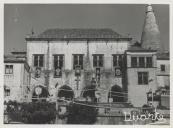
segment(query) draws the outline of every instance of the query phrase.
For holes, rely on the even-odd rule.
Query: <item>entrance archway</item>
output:
[[[35,87],[33,92],[32,99],[33,102],[40,100],[42,101],[46,101],[46,99],[49,95],[49,93],[47,89],[47,88],[40,85],[39,85]],[[38,87],[39,89],[40,93],[39,91],[40,94],[38,96],[37,91]],[[39,100],[39,98],[40,98],[40,99]]]
[[[124,101],[124,97],[123,92],[121,87],[117,85],[116,85],[112,86],[112,87],[108,95],[108,98],[112,98],[113,102],[123,102]]]
[[[87,98],[91,98],[92,101],[95,101],[96,100],[95,93],[96,87],[94,86],[86,86],[83,91],[82,93],[82,97]]]
[[[70,100],[74,98],[74,93],[72,89],[70,89],[72,88],[66,85],[63,85],[63,86],[59,88],[58,95],[56,95],[60,98],[64,97],[64,98],[69,100],[70,98]]]

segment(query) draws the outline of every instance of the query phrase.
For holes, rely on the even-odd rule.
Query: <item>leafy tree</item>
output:
[[[41,124],[50,123],[50,122],[55,120],[56,116],[56,114],[55,103],[41,102],[22,103],[13,102],[9,102],[7,105],[7,111],[9,116],[12,120],[13,121],[17,121],[30,124]]]
[[[97,114],[98,112],[97,108],[93,107],[91,107],[83,105],[72,103],[69,106],[69,113],[67,117],[67,124],[94,124],[96,121]],[[90,104],[91,105],[94,103],[83,102],[79,102],[78,100],[78,103]]]

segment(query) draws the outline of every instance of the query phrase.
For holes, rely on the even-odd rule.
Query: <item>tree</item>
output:
[[[94,124],[96,121],[97,117],[98,109],[94,107],[91,107],[87,106],[74,103],[71,103],[69,106],[69,110],[68,108],[69,113],[67,117],[67,124]],[[79,102],[79,101],[76,103],[81,103],[86,104],[93,105],[93,103],[83,102]]]
[[[96,86],[86,86],[84,89],[83,94],[84,99],[85,98],[89,97],[93,100],[91,101],[95,101],[96,98],[95,95]]]
[[[22,116],[24,120],[22,120],[26,123],[33,124],[42,124],[49,123],[54,120],[55,120],[56,116],[56,113],[55,104],[46,102],[34,102],[36,103],[31,103],[23,105],[22,110]]]
[[[12,102],[7,103],[7,111],[9,116],[12,121],[17,121],[22,122],[28,124],[43,124],[50,123],[50,122],[55,120],[56,116],[56,114],[55,103],[41,102],[22,103],[20,103],[14,102],[10,101]]]

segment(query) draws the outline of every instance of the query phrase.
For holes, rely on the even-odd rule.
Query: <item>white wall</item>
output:
[[[157,76],[158,86],[160,87],[164,87],[166,84],[166,86],[170,86],[170,64],[169,60],[157,60]],[[161,71],[160,65],[165,65],[165,71]]]
[[[22,70],[21,70],[23,66],[23,64],[17,63],[7,63],[4,65],[13,65],[13,74],[5,74],[4,77],[4,84],[10,88],[10,96],[5,97],[5,99],[6,101],[11,100],[21,101],[22,95],[22,91],[21,89],[22,85],[21,80],[23,76],[22,74]]]
[[[170,61],[168,60],[157,60],[157,74],[160,75],[169,75],[170,71]],[[160,68],[160,65],[165,65],[165,72],[162,72]]]
[[[27,92],[27,86],[29,86],[30,82],[30,78],[29,71],[25,69],[24,63],[6,63],[3,65],[13,65],[13,74],[8,74],[4,74],[4,85],[6,85],[9,89],[10,87],[10,96],[8,96],[4,97],[4,100],[7,101],[11,100],[13,101],[15,100],[19,102],[28,101],[28,97],[29,94],[25,93]],[[5,68],[3,69],[5,70]],[[5,73],[5,71],[3,72]],[[27,96],[27,97],[24,97],[26,96]],[[23,99],[25,98],[27,99]]]
[[[128,97],[132,104],[136,107],[141,107],[145,104],[147,103],[147,94],[146,94],[151,88],[153,92],[157,89],[156,68],[156,55],[154,55],[154,53],[139,53],[134,53],[128,52],[127,55],[127,68],[128,86]],[[131,56],[138,56],[136,57],[143,56],[149,56],[153,57],[153,68],[131,68]],[[149,76],[148,80],[152,79],[154,81],[149,82],[148,85],[138,85],[138,72],[148,72]]]
[[[87,41],[68,41],[70,42],[64,41],[50,41],[49,43],[45,41],[29,41],[31,42],[27,42],[27,50],[28,62],[31,67],[33,66],[32,61],[33,63],[33,54],[44,54],[45,56],[45,63],[44,68],[46,68],[47,60],[48,46],[49,44],[49,70],[51,71],[49,81],[49,90],[51,94],[55,95],[57,91],[55,88],[55,85],[58,81],[59,85],[58,88],[63,85],[66,84],[70,86],[75,92],[76,88],[76,84],[73,67],[73,54],[84,54],[84,69],[86,65],[85,61],[87,54]],[[114,77],[114,73],[112,69],[112,54],[124,54],[124,51],[127,50],[129,41],[111,41],[107,42],[103,41],[90,41],[88,42],[89,48],[89,56],[91,67],[94,70],[92,66],[93,64],[93,58],[92,54],[104,54],[104,67],[102,70],[103,73],[106,70],[110,72],[109,77],[104,74],[101,77],[101,81],[102,87],[106,89],[106,90],[110,89],[113,85],[117,84],[122,87],[122,83],[121,78],[116,78]],[[53,75],[53,54],[64,54],[65,56],[65,68],[63,73],[62,78],[54,78]],[[32,79],[31,85],[35,86],[39,84],[43,85],[45,80],[44,81],[44,76],[40,76],[42,77],[36,80]],[[80,84],[79,89],[79,91],[83,89],[85,85],[84,80],[84,71],[82,71]],[[103,101],[107,101],[107,93],[102,95],[104,95]],[[34,76],[33,73],[32,76]]]

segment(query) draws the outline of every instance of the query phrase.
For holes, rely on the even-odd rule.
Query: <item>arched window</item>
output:
[[[58,97],[65,97],[65,99],[70,99],[70,100],[74,98],[74,93],[72,89],[70,89],[72,88],[66,85],[63,85],[63,86],[59,88],[58,95]]]
[[[46,101],[46,99],[49,95],[49,93],[46,87],[44,87],[40,85],[39,85],[35,87],[34,90],[32,97],[32,101],[34,102],[39,100],[43,101]],[[39,92],[36,91],[39,90]],[[41,98],[42,98],[43,99],[41,99]],[[45,99],[44,100],[44,98],[45,98]],[[40,99],[39,99],[39,98],[40,98]]]
[[[112,98],[113,100],[113,102],[123,102],[124,100],[124,95],[121,87],[117,85],[116,85],[112,86],[112,87],[109,93],[108,98]]]

